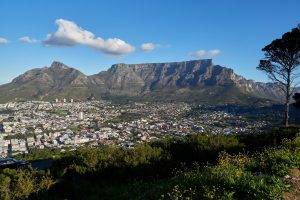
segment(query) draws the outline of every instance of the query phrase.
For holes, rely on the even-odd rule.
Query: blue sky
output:
[[[6,83],[27,70],[38,67],[48,66],[55,60],[60,61],[79,70],[88,75],[94,74],[107,69],[114,63],[135,63],[180,61],[198,59],[213,58],[214,63],[234,69],[236,73],[258,81],[268,81],[265,74],[255,69],[263,55],[261,49],[266,45],[300,23],[300,0],[243,0],[212,0],[208,1],[196,0],[76,0],[0,0],[0,84]]]

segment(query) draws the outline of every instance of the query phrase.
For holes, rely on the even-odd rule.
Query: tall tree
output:
[[[289,124],[289,105],[292,94],[295,87],[298,83],[295,83],[299,77],[300,53],[300,24],[298,27],[293,29],[289,32],[287,32],[279,39],[273,41],[261,50],[264,51],[265,57],[263,60],[260,60],[260,63],[257,69],[266,72],[269,78],[273,81],[277,83],[279,87],[283,92],[285,96],[285,102],[284,123],[287,128]]]

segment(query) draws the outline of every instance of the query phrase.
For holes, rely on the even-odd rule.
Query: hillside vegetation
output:
[[[5,169],[0,171],[0,199],[135,199],[282,199],[287,191],[293,191],[293,186],[288,179],[291,170],[298,170],[300,166],[300,128],[291,128],[285,129],[281,128],[257,135],[226,135],[194,134],[182,139],[174,139],[170,138],[136,146],[130,149],[106,146],[101,148],[84,148],[63,153],[56,151],[45,150],[41,152],[35,151],[21,159],[34,160],[52,157],[53,161],[52,167],[48,171],[30,169],[20,170],[13,170]]]

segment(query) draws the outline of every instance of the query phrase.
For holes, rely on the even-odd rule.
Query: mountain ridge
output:
[[[27,71],[14,79],[9,84],[0,85],[0,92],[1,94],[0,101],[5,101],[18,99],[29,100],[35,99],[40,100],[52,100],[55,98],[71,98],[83,100],[92,93],[98,98],[110,99],[125,98],[140,100],[161,100],[198,101],[204,103],[217,103],[222,100],[223,94],[223,103],[242,103],[240,98],[245,99],[250,99],[255,102],[261,100],[267,101],[276,99],[280,97],[279,92],[275,84],[256,82],[252,80],[248,80],[241,76],[234,73],[233,69],[213,64],[212,59],[206,59],[177,62],[155,63],[129,64],[120,63],[112,65],[107,71],[103,71],[93,75],[88,76],[78,70],[68,66],[58,61],[54,61],[50,67],[35,68]]]

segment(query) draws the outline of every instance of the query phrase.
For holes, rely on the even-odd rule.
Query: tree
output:
[[[295,93],[293,97],[295,101],[294,106],[298,109],[300,109],[300,93]]]
[[[257,69],[266,72],[268,76],[273,82],[277,83],[278,87],[283,91],[285,98],[285,102],[284,123],[287,128],[289,124],[289,105],[295,86],[299,83],[295,83],[299,77],[299,73],[300,57],[300,24],[298,27],[293,29],[289,32],[286,32],[280,39],[276,39],[262,49],[263,52],[264,50],[265,58],[261,60]]]

